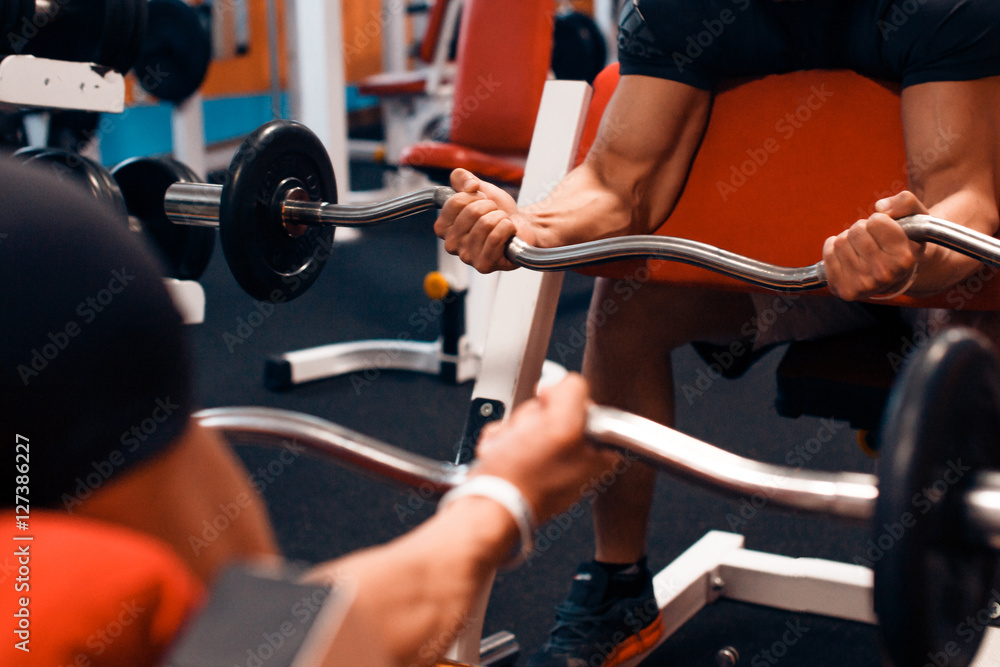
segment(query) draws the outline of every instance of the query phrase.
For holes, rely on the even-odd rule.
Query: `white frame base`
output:
[[[450,355],[443,353],[441,339],[434,341],[408,341],[393,339],[375,339],[337,343],[283,353],[274,358],[274,363],[288,364],[290,386],[339,376],[372,371],[405,371],[440,376],[442,362],[452,362],[457,364],[457,383],[464,383],[477,377],[482,357],[475,351],[469,336],[463,336],[459,342],[459,355]],[[565,368],[553,361],[547,359],[543,365],[541,385],[545,386],[557,383],[567,372]]]
[[[795,558],[745,549],[743,535],[711,530],[669,565],[654,576],[653,583],[655,595],[664,620],[665,632],[657,646],[663,643],[704,607],[722,598],[798,613],[806,613],[870,624],[877,624],[873,604],[873,571],[862,566],[814,558]],[[972,667],[985,667],[1000,664],[1000,629],[989,627]],[[641,660],[634,659],[623,664],[628,667],[640,664]]]
[[[184,324],[199,324],[204,321],[206,300],[204,289],[201,284],[195,281],[165,278],[164,283],[176,307],[180,313]]]

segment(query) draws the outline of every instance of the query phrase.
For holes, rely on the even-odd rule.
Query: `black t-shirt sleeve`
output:
[[[621,75],[642,75],[671,80],[690,85],[701,89],[710,90],[714,87],[714,80],[702,70],[697,60],[676,49],[668,49],[648,24],[639,4],[629,1],[624,4],[619,20],[618,41],[618,53]]]

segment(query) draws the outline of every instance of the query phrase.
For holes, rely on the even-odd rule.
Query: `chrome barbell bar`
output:
[[[517,266],[540,271],[561,271],[614,261],[645,259],[676,261],[711,270],[764,288],[793,292],[817,290],[828,285],[823,261],[804,267],[784,267],[756,260],[693,240],[657,235],[637,235],[597,240],[558,248],[537,248],[516,237],[512,238],[505,251],[506,257]],[[441,208],[456,191],[448,187],[431,187],[373,204],[347,205],[302,200],[303,192],[292,191],[280,206],[281,223],[287,225],[329,225],[341,227],[359,227],[390,222],[412,215]],[[934,216],[918,214],[898,219],[910,240],[938,244],[1000,268],[1000,241],[986,235]],[[176,224],[218,226],[222,185],[176,183],[167,190],[165,204],[166,215]]]
[[[651,466],[730,498],[765,497],[769,506],[854,521],[871,520],[878,495],[878,478],[872,474],[812,471],[765,463],[739,456],[652,421],[611,407],[593,406],[589,409],[585,431],[587,438],[598,445],[634,455]],[[194,415],[199,424],[239,440],[277,446],[291,441],[315,454],[382,480],[406,487],[424,489],[437,498],[466,479],[471,468],[437,461],[364,436],[320,418],[286,410],[252,407],[206,409]],[[989,471],[973,471],[977,478],[963,497],[967,516],[976,539],[989,546],[1000,545],[1000,475]]]

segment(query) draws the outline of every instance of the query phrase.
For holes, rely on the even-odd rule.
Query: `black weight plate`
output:
[[[94,112],[71,110],[51,111],[49,117],[47,145],[52,148],[57,148],[75,152],[83,150],[98,134],[100,114]]]
[[[127,212],[122,194],[114,180],[103,166],[84,156],[59,149],[47,149],[27,157],[25,163],[50,170],[59,181],[75,183],[85,189],[103,206],[113,213],[123,224],[127,224]]]
[[[590,84],[606,64],[607,52],[604,37],[593,18],[579,12],[571,11],[558,14],[555,19],[551,68],[556,78],[566,80],[585,80]]]
[[[70,2],[56,3],[56,12],[52,15],[36,14],[23,34],[27,39],[23,52],[40,57],[79,62],[98,62],[99,46],[106,32],[106,16],[121,0],[73,0]]]
[[[35,15],[22,33],[25,38],[22,51],[41,57],[80,62],[91,62],[114,69],[124,74],[129,71],[138,54],[144,32],[147,13],[145,0],[74,0],[56,3],[55,15]]]
[[[335,230],[332,226],[311,226],[300,236],[291,236],[280,221],[280,200],[291,186],[301,187],[308,193],[310,200],[337,203],[335,175],[331,162],[320,140],[304,125],[285,120],[276,120],[263,125],[246,138],[231,163],[221,197],[220,216],[220,241],[231,271],[242,288],[256,299],[275,301],[291,300],[303,294],[317,278],[330,252]]]
[[[873,538],[867,557],[875,563],[874,601],[886,653],[896,667],[931,664],[960,667],[969,665],[982,636],[967,619],[985,618],[997,568],[997,554],[968,538],[962,499],[978,471],[1000,469],[1000,369],[994,349],[980,334],[964,328],[944,331],[910,361],[891,392],[882,429],[883,439],[879,492],[874,519]]]
[[[147,0],[106,0],[108,9],[105,14],[105,23],[106,31],[99,45],[95,62],[108,66],[123,74],[128,72],[136,61],[142,48],[142,43],[146,32],[148,15]]]
[[[196,92],[205,78],[212,54],[211,38],[196,10],[181,0],[149,0],[147,29],[141,51],[134,65],[135,72],[140,84],[146,91],[162,100],[177,103],[182,102]]]
[[[164,200],[167,189],[176,182],[199,182],[198,176],[184,164],[168,158],[134,158],[119,164],[111,172],[122,192],[129,214],[139,220],[144,234],[165,263],[168,276],[183,280],[196,280],[201,277],[210,262],[214,248],[216,231],[211,228],[174,224],[167,218],[164,208]]]
[[[133,67],[141,52],[148,25],[148,0],[131,0],[133,4],[134,17],[132,23],[126,28],[130,30],[123,37],[123,44],[119,65],[124,69],[118,69],[123,73],[127,72]]]
[[[16,112],[14,113],[0,113],[0,152],[5,153],[11,153],[21,149],[27,145],[27,134],[24,122],[24,114]]]
[[[93,11],[102,11],[102,26],[90,53],[80,59],[107,66],[123,73],[127,72],[136,54],[132,54],[132,58],[126,58],[125,51],[128,47],[128,41],[132,26],[136,18],[137,0],[102,0],[100,8]]]
[[[103,23],[100,35],[94,46],[94,51],[89,60],[96,63],[111,66],[109,62],[114,58],[116,49],[120,44],[123,28],[128,20],[128,16],[131,12],[130,0],[103,0]]]
[[[24,33],[33,34],[31,24],[34,14],[35,5],[34,0],[0,0],[0,54],[23,53],[28,40]]]
[[[32,146],[28,146],[15,151],[11,156],[22,161],[22,162],[26,162],[32,158],[42,153],[49,152],[54,149],[48,147]]]

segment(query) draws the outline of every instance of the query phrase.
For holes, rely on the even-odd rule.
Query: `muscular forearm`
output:
[[[964,255],[928,242],[924,256],[920,261],[916,280],[907,294],[914,297],[932,296],[940,293],[961,282],[980,269],[981,263]],[[992,198],[972,188],[964,188],[928,207],[930,214],[962,225],[990,236],[994,235],[998,228],[998,215],[997,204]]]
[[[623,76],[605,112],[596,138],[585,161],[568,175],[542,203],[523,209],[527,218],[557,241],[548,245],[563,245],[614,236],[652,233],[666,220],[676,204],[707,122],[711,94],[675,82],[643,76]]]
[[[441,657],[466,626],[468,611],[498,565],[502,563],[517,540],[517,527],[507,510],[492,500],[473,497],[458,500],[413,531],[384,546],[373,548],[315,568],[309,575],[310,580],[331,580],[351,583],[356,590],[356,598],[351,609],[355,620],[366,625],[395,665],[426,665]],[[336,664],[336,655],[331,655],[332,664]]]
[[[538,245],[542,247],[555,247],[635,233],[632,206],[622,193],[604,180],[592,164],[584,163],[568,174],[545,199],[538,203],[521,208],[521,215],[535,232]]]

